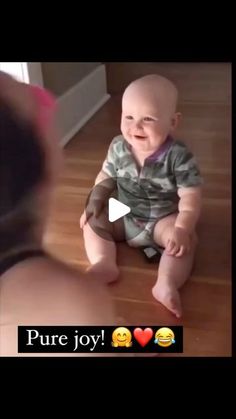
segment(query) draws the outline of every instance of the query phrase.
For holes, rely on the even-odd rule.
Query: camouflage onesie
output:
[[[169,135],[160,148],[145,160],[144,166],[140,168],[132,152],[132,148],[121,134],[113,139],[111,143],[105,160],[103,164],[102,169],[107,175],[115,179],[117,186],[117,199],[131,208],[131,212],[124,217],[124,222],[126,239],[129,245],[133,247],[155,246],[153,239],[153,232],[155,225],[160,219],[178,211],[178,204],[179,198],[177,193],[178,188],[196,186],[202,184],[202,179],[194,157],[193,155],[182,142],[173,140]]]

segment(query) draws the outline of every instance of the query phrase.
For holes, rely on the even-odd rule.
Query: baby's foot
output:
[[[182,314],[182,310],[181,305],[179,293],[175,288],[159,286],[158,284],[153,287],[152,291],[153,297],[157,300],[162,304],[178,318],[180,318]]]
[[[108,265],[106,262],[102,261],[95,264],[88,268],[86,272],[101,279],[104,283],[110,283],[115,282],[118,278],[119,274],[119,270],[117,266],[112,264],[113,265]]]

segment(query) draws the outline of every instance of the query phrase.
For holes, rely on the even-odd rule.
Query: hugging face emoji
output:
[[[167,347],[175,343],[175,336],[173,332],[170,328],[165,327],[161,327],[163,328],[158,329],[155,335],[155,338],[154,343],[156,343],[160,346],[165,347]]]
[[[112,346],[117,347],[128,347],[132,346],[132,337],[131,333],[128,328],[123,327],[119,327],[114,330],[112,334]]]

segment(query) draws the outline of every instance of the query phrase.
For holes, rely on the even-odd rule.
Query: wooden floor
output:
[[[216,64],[171,64],[162,64],[161,73],[173,79],[183,93],[179,109],[183,114],[182,124],[178,131],[178,137],[184,140],[196,155],[205,181],[204,192],[204,207],[198,230],[200,241],[197,252],[195,266],[192,276],[181,291],[184,314],[182,320],[177,320],[161,305],[154,300],[151,294],[151,289],[156,279],[157,267],[146,262],[138,250],[131,249],[125,244],[118,245],[118,260],[122,274],[119,282],[109,287],[115,305],[118,322],[122,325],[184,325],[184,354],[179,356],[231,356],[231,138],[230,65],[226,63]],[[109,80],[110,92],[115,91],[110,101],[88,122],[65,148],[65,169],[61,175],[59,185],[55,193],[55,198],[45,242],[51,252],[73,266],[85,269],[88,265],[83,245],[82,233],[78,223],[89,191],[100,168],[109,144],[113,137],[119,133],[120,103],[119,85],[112,89],[112,73],[109,67]],[[154,63],[151,69],[142,62],[141,71],[136,76],[156,71]],[[113,65],[113,72],[118,80],[115,63]]]

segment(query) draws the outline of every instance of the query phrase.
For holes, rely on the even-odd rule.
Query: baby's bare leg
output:
[[[118,279],[119,271],[116,261],[116,245],[115,241],[121,241],[124,237],[123,223],[120,219],[114,223],[110,223],[105,212],[103,212],[98,218],[92,217],[85,225],[83,229],[84,235],[84,240],[86,252],[91,265],[88,271],[91,274],[96,274],[98,273],[103,276],[105,282],[109,283]]]
[[[192,237],[191,248],[189,252],[180,257],[172,256],[169,255],[164,251],[160,260],[157,281],[152,291],[154,297],[159,301],[178,317],[181,317],[182,312],[180,299],[178,290],[185,282],[188,278],[191,272],[197,240],[195,232]],[[164,218],[157,223],[154,230],[154,239],[156,243],[164,247],[166,247],[168,239],[172,230],[174,229],[175,220],[177,215],[175,214]]]

